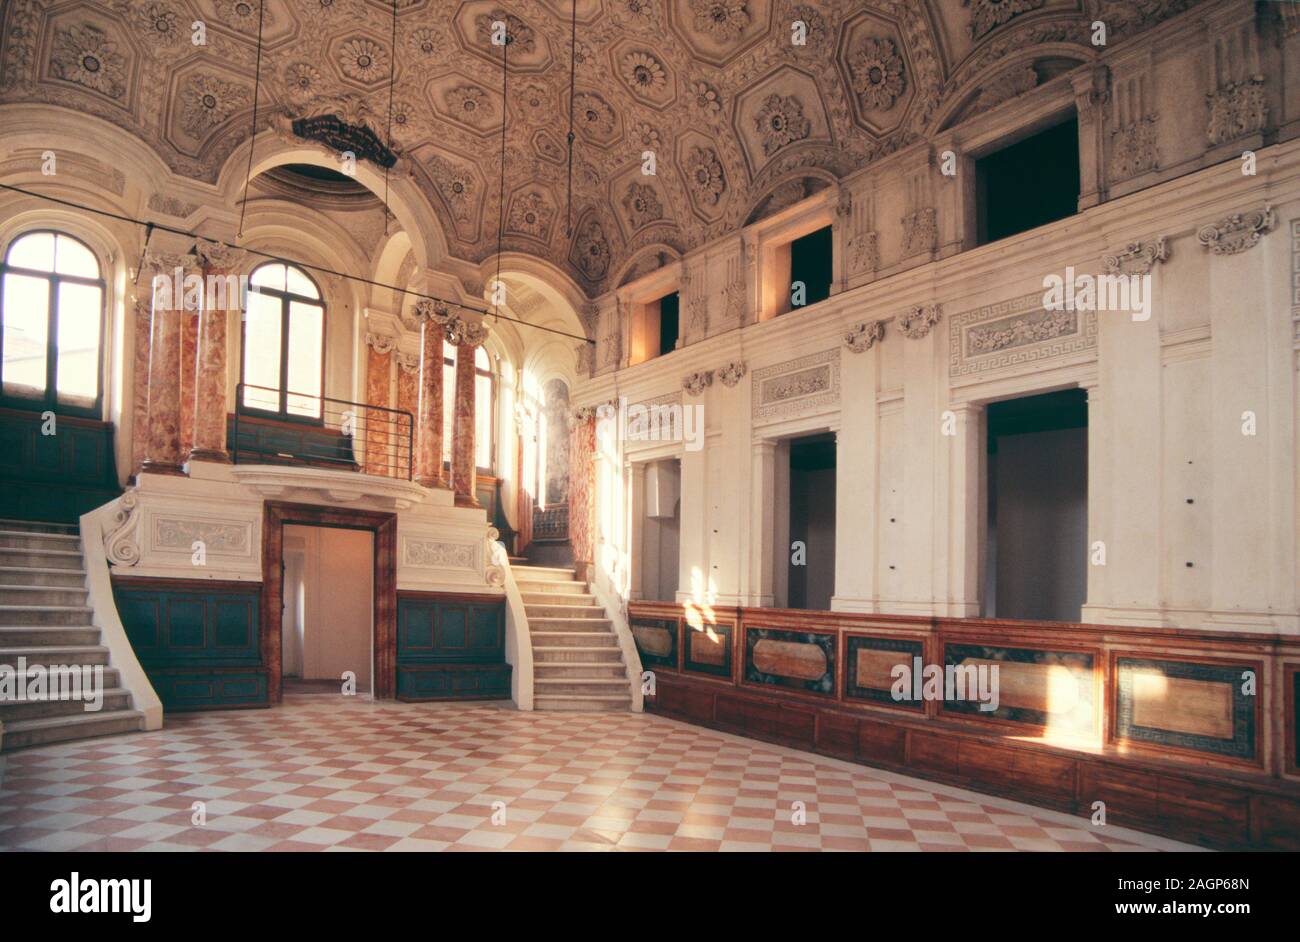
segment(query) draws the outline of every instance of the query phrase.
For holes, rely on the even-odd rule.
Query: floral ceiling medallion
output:
[[[754,122],[762,141],[765,155],[770,155],[790,144],[808,137],[811,130],[811,123],[804,115],[801,103],[795,96],[784,96],[773,94],[767,97],[756,115]]]
[[[692,147],[687,164],[687,176],[691,190],[698,202],[708,207],[717,206],[726,187],[723,168],[717,154],[712,148]]]
[[[622,200],[629,224],[633,231],[651,223],[661,220],[664,215],[663,207],[656,192],[652,187],[638,183],[631,183]]]
[[[623,57],[621,65],[621,73],[628,86],[635,92],[653,97],[661,97],[667,89],[667,79],[662,65],[654,56],[643,52],[632,52]]]
[[[125,92],[125,59],[119,51],[117,43],[110,40],[102,30],[89,24],[60,30],[57,34],[51,60],[52,73],[57,77],[114,98],[121,98]]]
[[[866,37],[858,44],[852,56],[851,67],[854,88],[864,108],[871,110],[887,110],[892,108],[905,89],[904,64],[893,41],[887,38]]]
[[[694,17],[694,27],[718,41],[729,42],[739,37],[750,24],[752,18],[747,9],[746,0],[689,0]]]

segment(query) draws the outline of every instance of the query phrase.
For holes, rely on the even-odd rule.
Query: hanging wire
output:
[[[397,29],[397,0],[393,0],[390,51],[390,75],[387,126],[387,148],[392,152],[392,127],[397,47],[396,41]],[[389,166],[384,166],[384,233],[386,237],[389,232]]]
[[[491,314],[489,310],[472,306],[460,301],[440,297],[340,271],[313,263],[267,252],[218,239],[207,237],[195,232],[91,206],[74,201],[41,193],[22,187],[0,182],[0,189],[68,208],[144,227],[147,234],[157,230],[195,240],[202,240],[272,261],[295,266],[311,271],[406,295],[438,302],[452,307],[482,315]],[[589,338],[501,314],[501,319],[542,331],[594,344]]]
[[[267,0],[260,0],[259,5],[258,30],[257,36],[254,95],[249,147],[249,152],[244,192],[241,207],[238,237],[242,239],[244,232],[244,224],[250,184],[257,128],[258,102],[260,87],[260,66],[262,57],[264,12]]]
[[[576,0],[571,1],[571,48],[569,110],[567,136],[568,157],[566,207],[566,237],[572,237],[572,189],[573,159],[575,138],[574,127],[574,102],[576,87]]]
[[[498,217],[498,244],[496,256],[496,277],[492,293],[494,317],[499,313],[499,299],[502,293],[501,264],[505,219],[505,183],[506,171],[507,115],[508,49],[512,39],[507,28],[502,45],[502,115]]]

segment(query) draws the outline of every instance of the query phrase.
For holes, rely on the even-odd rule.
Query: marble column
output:
[[[380,409],[368,409],[365,421],[365,470],[367,474],[387,476],[393,474],[394,460],[399,452],[392,422],[393,415]],[[391,402],[390,394],[392,354],[396,346],[396,338],[382,333],[367,333],[366,340],[368,350],[367,363],[367,405],[388,408]]]
[[[143,470],[148,473],[183,474],[181,440],[181,360],[183,319],[197,313],[198,303],[193,304],[194,311],[187,310],[184,288],[185,276],[197,273],[199,266],[197,256],[147,253],[147,262],[155,278],[152,294],[149,373],[148,435]]]
[[[142,268],[135,290],[131,325],[133,350],[132,411],[132,477],[139,474],[148,448],[149,373],[152,308],[152,291],[151,280],[153,272]]]
[[[483,326],[464,324],[453,334],[451,341],[457,345],[452,466],[455,501],[458,506],[480,507],[475,494],[476,472],[475,426],[476,412],[475,394],[476,380],[475,360],[477,349],[486,338],[487,332]]]
[[[446,488],[441,463],[443,419],[443,348],[446,325],[451,317],[445,305],[422,299],[415,307],[415,314],[421,325],[421,346],[416,417],[416,481],[425,487]]]
[[[247,264],[246,252],[200,239],[196,251],[202,265],[205,285],[203,306],[199,316],[194,364],[195,372],[192,401],[192,443],[189,453],[190,461],[230,462],[226,441],[228,394],[227,337],[230,312],[242,312],[245,300],[238,274]],[[182,390],[186,391],[191,387],[182,384]]]
[[[394,468],[395,476],[403,479],[415,476],[414,434],[414,417],[418,414],[419,402],[419,383],[421,356],[417,353],[396,352],[395,356],[399,367],[397,375],[397,408],[411,415],[399,415],[390,434],[397,436],[397,453],[400,457]]]
[[[569,472],[569,534],[577,577],[582,580],[590,579],[590,569],[594,560],[595,496],[596,489],[594,460],[595,454],[595,407],[585,407],[575,411],[571,419],[571,434]]]

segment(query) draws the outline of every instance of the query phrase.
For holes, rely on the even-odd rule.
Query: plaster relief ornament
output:
[[[654,127],[644,122],[640,122],[632,126],[629,133],[634,144],[642,148],[656,151],[660,148],[662,140],[660,132]]]
[[[1169,255],[1167,241],[1163,236],[1154,241],[1144,242],[1137,241],[1128,243],[1119,252],[1104,255],[1102,259],[1103,271],[1108,274],[1149,274],[1156,263],[1167,259]]]
[[[422,131],[421,112],[412,101],[404,98],[397,98],[392,102],[391,119],[391,133],[396,138],[409,141]]]
[[[427,161],[428,169],[441,195],[457,220],[463,222],[469,222],[475,186],[472,176],[468,170],[453,164],[439,156],[433,155]]]
[[[687,163],[687,175],[689,185],[697,201],[706,206],[714,206],[718,204],[726,185],[722,166],[716,152],[710,148],[692,147]]]
[[[291,63],[286,69],[284,76],[284,83],[290,97],[301,103],[305,103],[319,94],[322,84],[322,75],[311,63],[303,62]]]
[[[610,248],[602,227],[598,220],[590,219],[580,230],[574,246],[575,262],[584,276],[591,281],[599,281],[607,274],[610,261]]]
[[[627,25],[643,28],[653,26],[655,21],[654,5],[652,0],[614,0],[613,7],[615,17],[618,21]]]
[[[102,30],[89,24],[58,30],[51,58],[52,73],[57,77],[114,98],[121,98],[125,91],[125,60],[117,46]]]
[[[363,82],[372,83],[389,77],[388,53],[376,42],[363,38],[357,38],[344,43],[340,51],[340,64],[344,73],[350,77]]]
[[[737,385],[747,372],[747,365],[742,361],[732,361],[718,370],[718,377],[724,386],[729,388],[733,388]]]
[[[513,231],[546,240],[554,210],[538,191],[530,191],[516,197],[511,206],[507,227]]]
[[[1263,130],[1267,122],[1267,105],[1265,101],[1262,76],[1254,76],[1244,81],[1227,84],[1214,93],[1207,95],[1209,107],[1208,138],[1213,146]]]
[[[858,353],[864,352],[883,339],[885,332],[885,323],[882,319],[870,322],[863,322],[853,325],[845,335],[844,340],[845,345],[851,352]]]
[[[445,33],[426,27],[421,27],[414,30],[407,36],[406,43],[408,49],[420,59],[443,59],[448,49],[448,41]]]
[[[747,10],[746,0],[689,0],[694,17],[695,28],[721,42],[727,42],[739,37],[750,24],[752,18]]]
[[[430,321],[444,328],[452,321],[453,317],[447,304],[441,301],[422,297],[414,306],[414,315],[418,321]]]
[[[182,39],[181,25],[177,13],[166,5],[155,2],[146,2],[135,8],[135,18],[137,27],[141,35],[150,43],[158,46],[169,47],[177,45]]]
[[[615,116],[609,105],[600,97],[591,93],[578,93],[574,98],[575,123],[591,136],[600,139],[610,137],[615,126]]]
[[[1197,231],[1198,242],[1216,254],[1238,254],[1258,244],[1262,237],[1276,225],[1276,217],[1272,208],[1266,204],[1262,209],[1242,214],[1233,214],[1215,223],[1205,225]]]
[[[644,52],[632,52],[623,57],[621,65],[621,73],[624,79],[633,90],[654,97],[661,97],[666,89],[666,76],[662,66],[656,58]]]
[[[933,249],[937,236],[937,221],[935,208],[927,207],[913,212],[902,218],[904,233],[904,252],[908,255]]]
[[[536,83],[531,83],[524,86],[512,99],[517,106],[520,117],[529,124],[543,124],[554,114],[550,107],[551,99],[550,91]]]
[[[689,396],[699,396],[712,384],[713,376],[713,371],[701,371],[685,376],[681,385]]]
[[[448,108],[455,117],[472,125],[481,125],[491,120],[495,112],[495,104],[483,89],[470,85],[460,85],[448,91],[445,99]]]
[[[766,98],[754,119],[754,123],[762,140],[765,155],[770,155],[791,143],[807,138],[811,129],[810,121],[804,116],[802,106],[797,97],[772,94]]]
[[[825,54],[825,43],[830,34],[826,18],[813,7],[806,4],[801,4],[793,7],[783,21],[788,26],[796,22],[804,23],[804,44],[790,47],[797,53],[806,52]]]
[[[711,119],[716,117],[721,113],[722,104],[717,91],[705,81],[695,81],[691,87],[691,101],[694,108],[704,119]]]
[[[1044,0],[962,0],[963,4],[971,8],[971,20],[967,28],[968,35],[974,39],[978,39],[1018,14],[1036,9],[1043,6]]]
[[[197,138],[205,136],[209,130],[223,123],[233,114],[251,104],[251,95],[247,89],[208,75],[197,74],[192,76],[181,92],[180,98],[182,107],[181,116],[182,127],[192,136]]]
[[[909,309],[899,318],[899,330],[907,337],[911,339],[919,339],[925,337],[941,319],[941,315],[938,305],[932,304],[923,306],[915,306]]]
[[[490,13],[479,14],[475,19],[475,28],[477,41],[485,47],[492,47],[493,25],[496,21],[506,25],[506,44],[511,47],[511,51],[525,54],[533,52],[536,47],[536,38],[533,30],[518,18],[497,8]]]
[[[257,33],[260,15],[263,19],[264,27],[269,27],[277,21],[272,9],[268,6],[264,14],[260,13],[260,3],[255,0],[214,0],[214,6],[220,19],[240,30]]]
[[[887,110],[892,108],[905,89],[904,64],[892,40],[887,38],[865,37],[855,49],[851,62],[851,71],[855,90],[864,108],[868,110]]]
[[[662,219],[664,215],[663,208],[654,189],[644,184],[631,183],[623,198],[622,203],[627,213],[628,223],[633,230]]]

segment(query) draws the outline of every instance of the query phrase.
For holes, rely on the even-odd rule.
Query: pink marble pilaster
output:
[[[486,331],[480,327],[465,326],[457,332],[457,352],[455,376],[454,430],[452,459],[453,485],[457,506],[479,507],[475,492],[476,477],[475,446],[476,418],[475,392],[476,382],[475,355],[478,347],[486,337]]]
[[[244,299],[237,273],[246,267],[247,257],[242,251],[202,240],[196,249],[203,266],[205,284],[205,302],[200,314],[195,355],[195,382],[193,388],[193,437],[189,460],[226,462],[230,460],[226,445],[226,425],[228,397],[227,336],[230,312],[241,312]]]
[[[416,480],[424,487],[446,488],[441,461],[443,414],[443,360],[444,326],[447,321],[447,308],[427,301],[422,301],[416,305],[415,313],[421,324],[421,346],[416,417]]]
[[[395,346],[395,337],[371,332],[366,338],[368,350],[367,365],[367,404],[386,408],[390,406],[390,391],[392,352]],[[365,429],[365,469],[368,474],[389,476],[392,472],[394,454],[391,446],[392,432],[390,425],[392,414],[379,409],[367,410]]]
[[[185,275],[198,273],[197,257],[190,255],[150,254],[150,262],[158,277],[169,283],[154,283],[152,294],[149,372],[148,436],[143,471],[150,473],[183,474],[181,442],[181,360],[184,320],[194,314],[185,310],[183,286]]]
[[[418,414],[419,398],[420,355],[400,352],[396,354],[399,368],[397,375],[397,408],[411,415],[398,415],[393,433],[397,438],[396,452],[399,457],[394,469],[397,478],[406,478],[414,473],[414,467],[408,467],[407,462],[414,462],[414,417]]]
[[[133,356],[132,407],[132,477],[140,472],[148,447],[149,376],[152,293],[150,281],[153,272],[141,271],[136,290],[131,323]]]

